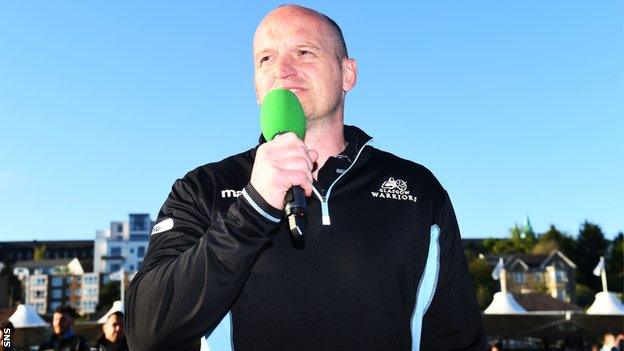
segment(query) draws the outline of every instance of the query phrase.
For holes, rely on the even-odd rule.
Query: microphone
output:
[[[267,141],[271,141],[276,136],[283,133],[293,132],[302,140],[304,139],[306,130],[306,124],[304,112],[300,102],[295,94],[289,90],[285,89],[274,89],[265,96],[261,105],[260,112],[260,122],[262,134]],[[304,235],[307,210],[305,195],[304,190],[299,186],[293,186],[285,195],[284,206],[284,212],[287,219],[292,236],[296,239],[302,239]]]

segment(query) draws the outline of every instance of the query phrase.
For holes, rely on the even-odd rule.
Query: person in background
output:
[[[89,347],[86,341],[75,333],[73,327],[74,321],[78,316],[74,308],[67,306],[58,306],[53,315],[52,325],[53,333],[51,337],[45,342],[39,345],[39,351],[88,351]]]
[[[617,351],[615,337],[614,335],[610,333],[605,333],[603,341],[603,345],[600,351]]]
[[[124,329],[124,313],[117,311],[108,316],[107,320],[102,326],[103,334],[97,341],[96,345],[90,349],[92,351],[127,351],[128,349]]]

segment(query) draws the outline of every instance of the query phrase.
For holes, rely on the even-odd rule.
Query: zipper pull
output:
[[[321,189],[321,204],[322,220],[322,224],[325,225],[331,225],[331,222],[329,214],[328,204],[326,196],[326,191],[325,189]]]

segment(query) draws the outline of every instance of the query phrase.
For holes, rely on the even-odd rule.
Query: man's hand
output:
[[[301,186],[308,197],[312,195],[312,172],[314,164],[318,158],[318,153],[313,150],[308,150],[304,143],[294,133],[290,132],[276,136],[273,140],[261,145],[258,149],[252,171],[250,183],[266,202],[278,209],[284,209],[284,198],[287,191],[294,186]]]

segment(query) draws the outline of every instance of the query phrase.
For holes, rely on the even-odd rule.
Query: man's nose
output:
[[[296,75],[297,72],[292,59],[286,55],[281,55],[283,56],[278,57],[275,67],[275,78],[280,79],[284,79]]]

